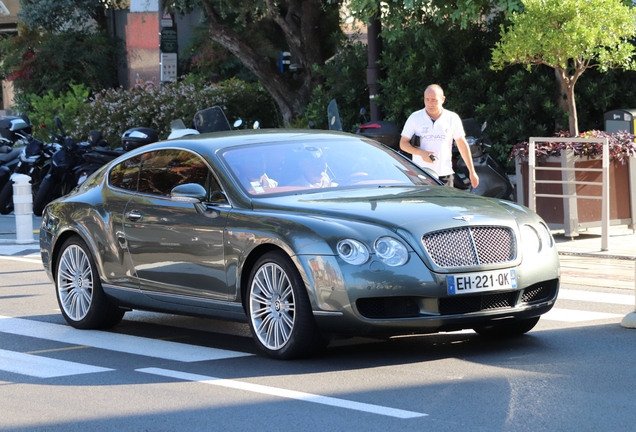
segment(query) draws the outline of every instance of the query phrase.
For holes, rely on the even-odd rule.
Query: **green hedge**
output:
[[[231,125],[238,118],[242,119],[244,125],[252,125],[257,119],[262,128],[278,127],[282,121],[274,101],[258,83],[248,83],[235,79],[225,80],[215,87],[206,86],[203,79],[187,79],[180,82],[157,86],[136,87],[130,90],[119,89],[108,89],[88,98],[89,90],[83,86],[71,86],[72,90],[58,97],[50,93],[42,97],[32,95],[29,99],[32,109],[27,113],[35,126],[35,135],[44,140],[55,127],[53,116],[60,117],[68,134],[76,140],[84,140],[92,129],[100,131],[112,147],[120,146],[122,132],[134,127],[150,127],[158,132],[160,139],[165,139],[169,135],[171,121],[181,118],[188,127],[197,111],[214,106],[222,106]]]

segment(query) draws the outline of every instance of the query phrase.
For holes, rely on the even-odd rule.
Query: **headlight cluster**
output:
[[[377,239],[374,243],[373,248],[376,255],[383,263],[392,267],[404,265],[408,260],[408,251],[406,246],[400,241],[391,237],[385,236]],[[351,239],[346,239],[340,241],[337,245],[337,251],[340,257],[346,262],[353,265],[360,265],[366,263],[370,256],[369,248],[363,243],[359,241]]]
[[[523,245],[526,250],[537,253],[541,253],[546,251],[553,247],[554,243],[553,238],[548,229],[542,222],[537,225],[539,226],[523,225],[521,229]]]

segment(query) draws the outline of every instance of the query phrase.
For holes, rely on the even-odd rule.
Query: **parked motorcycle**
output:
[[[32,134],[32,125],[27,115],[20,116],[22,117],[12,116],[7,116],[0,118],[0,139],[2,142],[12,146],[16,143],[24,138],[24,136]]]
[[[77,143],[71,138],[66,135],[60,119],[55,116],[55,121],[60,133],[52,133],[54,141],[62,147],[52,156],[49,171],[44,177],[34,198],[33,203],[33,213],[37,216],[41,216],[43,209],[49,202],[70,192],[77,184],[76,172],[73,170],[83,160],[82,155],[91,149],[89,142]]]
[[[50,161],[55,153],[62,147],[56,143],[46,143],[34,138],[30,135],[25,135],[24,139],[29,143],[21,148],[18,164],[10,178],[11,180],[6,182],[0,191],[0,214],[8,214],[12,212],[14,208],[13,197],[13,176],[16,174],[22,174],[30,176],[31,188],[33,196],[35,198],[42,180],[50,167]]]
[[[91,130],[88,137],[89,150],[82,154],[83,162],[74,168],[74,175],[77,179],[77,185],[81,184],[92,174],[107,163],[124,154],[127,150],[122,147],[114,149],[110,149],[107,142],[104,140],[101,131]]]
[[[26,137],[32,133],[32,126],[28,117],[24,115],[21,117],[11,116],[7,116],[0,118],[0,189],[8,182],[11,175],[17,167],[22,149],[13,147],[19,143],[26,143]]]

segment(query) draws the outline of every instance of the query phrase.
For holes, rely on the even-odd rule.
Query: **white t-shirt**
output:
[[[435,152],[436,159],[434,163],[425,162],[419,155],[413,155],[413,161],[417,164],[423,167],[432,169],[436,172],[438,176],[446,176],[454,173],[452,166],[452,148],[453,140],[465,136],[461,119],[456,113],[447,110],[443,110],[439,118],[433,122],[424,108],[411,114],[408,118],[405,124],[401,135],[406,138],[410,139],[415,135],[420,136],[420,147],[424,150]]]

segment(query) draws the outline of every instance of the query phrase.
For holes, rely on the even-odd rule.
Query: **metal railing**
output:
[[[564,198],[564,211],[566,219],[572,220],[571,213],[577,213],[576,200],[580,198],[601,200],[601,227],[602,231],[601,250],[607,251],[609,247],[610,206],[609,199],[609,143],[607,138],[578,138],[530,137],[529,142],[528,164],[529,170],[528,205],[531,210],[536,211],[536,197]],[[536,167],[536,156],[535,152],[536,142],[586,143],[603,143],[602,168],[575,168],[572,154],[567,156],[566,166],[556,167]],[[562,184],[566,193],[560,194],[536,193],[536,184]],[[602,187],[601,196],[596,195],[592,196],[577,195],[576,185],[588,185]],[[536,170],[557,171],[562,171],[562,180],[536,180]],[[576,172],[602,172],[602,181],[576,181]]]

